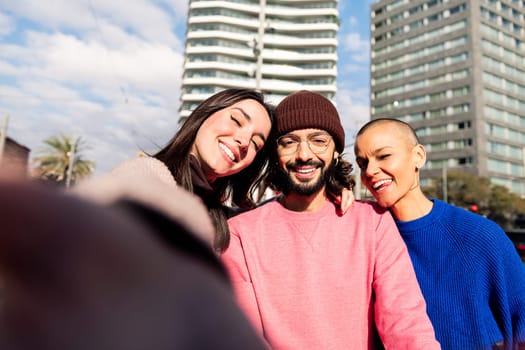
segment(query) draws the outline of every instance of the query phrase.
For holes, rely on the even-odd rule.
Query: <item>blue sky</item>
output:
[[[123,160],[137,155],[141,149],[153,150],[165,144],[176,131],[183,58],[187,2],[182,0],[0,0],[0,118],[9,115],[7,136],[32,149],[33,157],[40,151],[44,139],[61,133],[82,137],[90,147],[83,155],[97,163],[97,173],[107,172]],[[347,132],[347,144],[352,142],[352,132],[369,117],[369,1],[343,1],[339,3],[340,17],[337,105]]]

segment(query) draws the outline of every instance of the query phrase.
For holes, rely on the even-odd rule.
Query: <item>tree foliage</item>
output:
[[[88,147],[84,141],[80,138],[75,138],[61,133],[59,136],[53,136],[43,141],[44,146],[39,152],[37,157],[33,158],[33,175],[38,178],[49,181],[52,181],[62,185],[66,185],[69,177],[69,182],[74,183],[79,179],[88,176],[94,171],[95,163],[90,160],[84,159],[82,154]],[[73,169],[69,170],[71,163]]]
[[[447,175],[447,201],[452,204],[469,210],[473,204],[477,207],[477,213],[485,216],[493,220],[505,229],[512,228],[517,217],[525,215],[525,200],[515,194],[510,192],[507,187],[490,183],[489,179],[485,177],[481,177],[463,172],[449,172]],[[429,197],[444,199],[443,188],[443,179],[435,179],[431,186],[422,189]]]

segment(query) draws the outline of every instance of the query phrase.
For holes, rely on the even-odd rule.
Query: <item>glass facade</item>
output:
[[[439,0],[386,0],[373,3],[371,10],[371,118],[388,117],[405,120],[415,128],[428,151],[428,163],[421,173],[424,181],[441,176],[443,166],[489,177],[495,183],[504,185],[517,194],[525,196],[525,65],[525,1],[503,0],[445,1]]]

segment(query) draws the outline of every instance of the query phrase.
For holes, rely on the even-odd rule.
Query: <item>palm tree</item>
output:
[[[94,171],[95,164],[92,160],[87,160],[82,158],[81,152],[88,148],[84,142],[80,137],[76,138],[61,133],[59,136],[53,136],[43,141],[45,146],[39,151],[39,155],[33,159],[34,167],[34,176],[46,180],[50,180],[69,187],[70,183],[89,175]]]

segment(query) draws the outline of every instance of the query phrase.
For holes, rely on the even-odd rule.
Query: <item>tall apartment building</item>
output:
[[[199,103],[210,95],[223,89],[236,87],[256,89],[264,92],[270,102],[277,103],[288,94],[301,89],[307,89],[319,92],[334,101],[336,91],[337,35],[339,25],[338,0],[189,0],[189,11],[187,19],[184,71],[182,79],[180,121],[184,120]]]
[[[428,153],[428,160],[421,177],[428,179],[442,176],[444,169],[459,170],[490,178],[491,182],[506,186],[516,194],[525,196],[525,0],[380,0],[371,6],[371,118],[387,117],[396,118],[409,122],[416,130]]]

